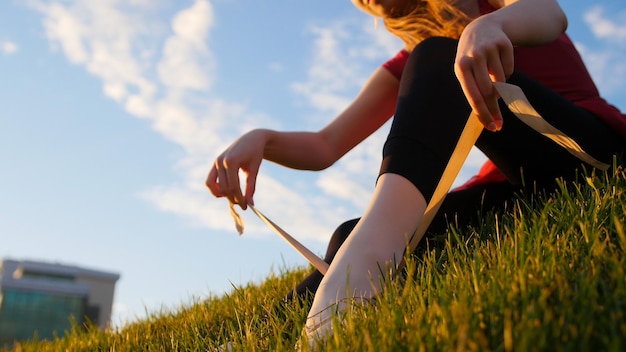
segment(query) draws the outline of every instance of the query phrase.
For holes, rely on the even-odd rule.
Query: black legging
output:
[[[402,76],[397,106],[392,126],[383,151],[383,160],[379,174],[392,173],[401,175],[411,181],[429,201],[449,159],[471,110],[453,70],[457,41],[452,39],[438,37],[425,40],[414,49],[410,56]],[[552,141],[536,132],[515,117],[502,102],[500,106],[504,121],[502,130],[496,133],[484,131],[475,145],[503,172],[509,182],[494,183],[450,193],[429,228],[428,233],[443,233],[449,221],[468,225],[480,220],[478,216],[481,210],[503,211],[516,192],[532,191],[536,189],[554,190],[555,179],[574,180],[581,168],[582,162]],[[578,107],[568,100],[520,72],[515,71],[508,81],[522,89],[533,106],[545,120],[572,138],[588,153],[601,161],[611,164],[614,155],[624,155],[624,141],[613,131],[588,112]],[[331,238],[325,259],[329,264],[359,219],[353,219],[339,226]],[[316,291],[323,276],[316,270],[297,286],[287,298]]]

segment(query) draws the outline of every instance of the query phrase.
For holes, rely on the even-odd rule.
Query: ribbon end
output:
[[[243,220],[236,210],[235,210],[233,202],[229,202],[230,214],[235,222],[235,226],[237,231],[240,236],[243,234],[244,230],[244,224]]]

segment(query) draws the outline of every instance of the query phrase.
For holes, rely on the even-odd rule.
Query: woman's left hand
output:
[[[498,104],[498,95],[493,86],[493,82],[503,82],[513,73],[514,65],[513,44],[498,24],[489,20],[489,15],[473,20],[465,29],[460,37],[455,62],[455,72],[470,105],[487,130],[497,131],[502,128],[503,119]]]

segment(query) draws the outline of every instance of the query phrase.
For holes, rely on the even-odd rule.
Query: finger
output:
[[[499,55],[495,56],[491,56],[489,62],[488,61],[489,75],[492,82],[502,82],[506,81],[506,74]],[[491,87],[491,94],[493,94],[493,87]]]
[[[488,56],[488,67],[491,75],[494,82],[502,82],[506,81],[507,77],[511,75],[513,71],[513,48],[509,38],[505,38],[499,41],[494,49]]]
[[[474,69],[474,78],[482,99],[481,99],[484,104],[484,98],[487,97],[492,96],[494,91],[493,82],[489,73],[486,66],[480,66]]]
[[[490,131],[498,131],[502,129],[503,124],[503,120],[502,116],[498,102],[498,96],[495,94],[493,94],[489,97],[485,98],[485,102],[490,112],[494,126],[491,126],[495,128]]]
[[[233,203],[238,204],[245,211],[247,207],[245,199],[241,191],[239,179],[239,168],[240,163],[237,161],[225,159],[223,164],[225,171],[225,176],[228,182],[228,186],[229,198]]]
[[[217,170],[219,183],[218,184],[220,193],[229,200],[229,202],[235,203],[234,202],[234,198],[231,191],[229,184],[227,173],[228,172],[226,168],[222,165],[218,165]]]
[[[497,127],[494,122],[489,110],[489,109],[484,100],[479,83],[476,78],[479,76],[474,70],[474,66],[467,62],[471,60],[470,58],[460,59],[460,61],[455,67],[455,71],[460,82],[465,95],[473,111],[474,111],[485,128],[491,131],[495,131]],[[489,78],[487,70],[483,68],[482,76],[487,78],[488,84],[492,84]]]
[[[259,166],[255,166],[248,171],[246,182],[245,198],[247,203],[253,205],[254,205],[253,197],[255,190],[257,177],[259,169]]]
[[[502,128],[503,120],[498,103],[499,96],[493,85],[493,81],[504,81],[506,76],[498,53],[492,53],[488,58],[488,66],[476,65],[475,68],[474,74],[481,93],[481,100],[487,110],[488,117],[485,120],[491,121],[485,125],[487,129],[494,131],[498,131]]]
[[[214,165],[209,172],[209,173],[205,182],[205,184],[213,195],[218,198],[223,197],[223,195],[220,190],[219,185],[217,182],[217,174],[218,176],[217,170],[215,164]]]
[[[501,64],[503,68],[504,74],[505,76],[503,81],[505,81],[513,74],[514,70],[514,55],[513,46],[509,40],[505,45],[500,51],[500,58]]]
[[[498,103],[499,97],[496,90],[493,87],[493,82],[502,82],[506,81],[506,76],[505,69],[499,55],[497,56],[492,56],[489,65],[489,71],[492,82],[489,82],[489,92],[483,92],[483,98],[495,125],[495,130],[497,131],[501,130],[503,124],[503,120]]]

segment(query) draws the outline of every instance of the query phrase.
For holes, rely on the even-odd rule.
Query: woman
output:
[[[602,99],[569,38],[564,33],[568,22],[556,0],[459,0],[455,2],[411,0],[352,0],[356,7],[372,15],[383,18],[387,29],[405,42],[408,58],[400,79],[385,67],[376,70],[353,103],[319,132],[283,132],[256,130],[244,135],[219,156],[210,171],[206,184],[216,197],[224,197],[246,209],[247,204],[252,204],[256,178],[261,160],[267,159],[291,168],[318,170],[328,167],[377,129],[393,115],[393,123],[383,151],[383,160],[373,195],[365,212],[336,254],[315,295],[304,331],[311,338],[323,337],[331,331],[331,315],[355,302],[362,303],[375,296],[381,288],[381,282],[388,277],[403,256],[408,239],[418,225],[469,114],[473,111],[485,127],[476,144],[506,178],[507,188],[522,189],[524,185],[549,189],[557,178],[573,180],[582,168],[590,168],[550,140],[520,122],[499,100],[492,83],[505,81],[519,86],[543,118],[572,138],[593,157],[608,164],[625,151],[626,117]],[[238,177],[239,169],[247,174],[245,193],[241,192]]]

